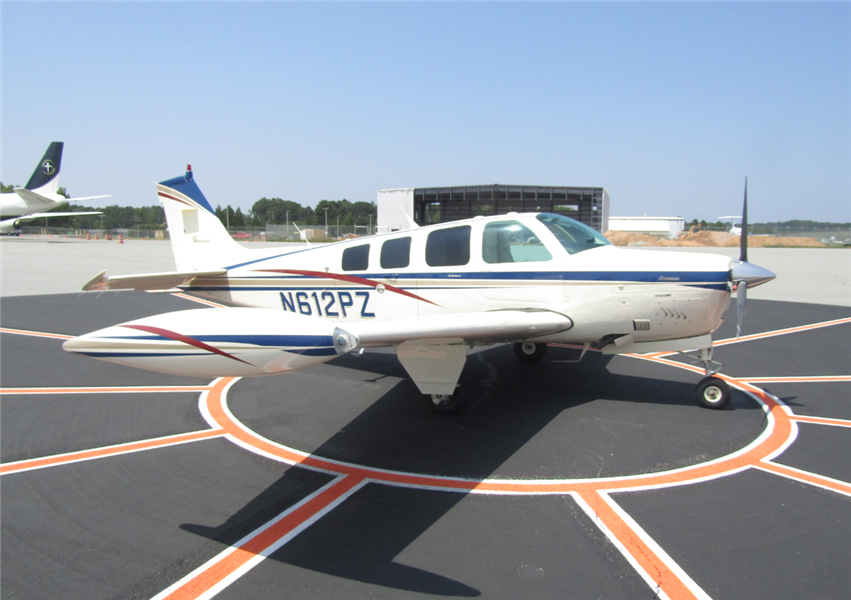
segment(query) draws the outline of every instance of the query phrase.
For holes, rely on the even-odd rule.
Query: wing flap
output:
[[[467,313],[398,319],[386,319],[340,323],[340,328],[356,337],[360,347],[396,345],[409,341],[448,338],[460,339],[465,343],[497,343],[529,339],[570,329],[573,324],[570,318],[562,314],[550,311],[500,310],[482,313]]]
[[[134,290],[165,290],[188,284],[197,277],[212,277],[227,274],[225,269],[209,271],[168,272],[139,275],[119,276],[108,277],[105,270],[100,273],[83,286],[83,291]]]

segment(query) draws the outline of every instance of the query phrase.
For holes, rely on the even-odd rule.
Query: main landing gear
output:
[[[514,351],[518,358],[526,362],[536,362],[542,359],[547,351],[547,344],[543,343],[525,342],[514,344]]]
[[[466,404],[465,398],[460,390],[460,386],[457,386],[453,394],[431,394],[427,396],[431,407],[435,412],[443,414],[458,414],[463,410]]]

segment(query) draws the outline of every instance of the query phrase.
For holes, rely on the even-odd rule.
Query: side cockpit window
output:
[[[368,269],[369,259],[369,244],[349,248],[344,250],[342,256],[342,271],[362,271]]]
[[[610,245],[609,241],[600,233],[588,226],[576,220],[558,214],[540,213],[536,218],[540,221],[554,234],[556,238],[569,254],[573,254],[602,246]]]
[[[552,259],[552,255],[538,238],[529,228],[517,221],[502,221],[490,223],[485,226],[483,236],[482,253],[484,262],[491,264],[521,262],[547,261]]]
[[[432,232],[428,236],[426,246],[426,263],[430,266],[434,267],[466,265],[470,259],[470,239],[471,229],[469,225],[437,230]]]
[[[400,238],[388,240],[382,244],[380,259],[380,265],[382,269],[395,269],[408,267],[410,263],[410,255],[411,237]]]

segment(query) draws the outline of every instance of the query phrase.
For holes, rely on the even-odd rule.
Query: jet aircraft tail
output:
[[[233,240],[194,180],[190,165],[188,165],[185,175],[159,183],[157,189],[160,200],[164,207],[175,260],[178,271],[207,270],[238,262],[250,251]]]
[[[52,142],[24,188],[25,190],[29,190],[43,195],[48,194],[56,194],[58,191],[58,178],[61,166],[61,162],[64,145],[64,142]]]

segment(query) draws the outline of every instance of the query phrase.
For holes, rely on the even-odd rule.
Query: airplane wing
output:
[[[101,212],[47,212],[43,213],[33,213],[0,221],[0,233],[6,234],[15,232],[19,227],[20,223],[27,222],[41,218],[45,218],[65,216],[76,216],[97,215],[104,214]]]
[[[11,219],[17,221],[29,221],[41,218],[60,217],[64,216],[68,217],[75,216],[99,215],[104,214],[100,211],[93,212],[56,212],[32,213]]]
[[[562,314],[547,310],[516,310],[512,309],[485,312],[441,315],[394,319],[368,320],[339,323],[339,327],[357,338],[359,347],[395,345],[416,341],[457,340],[453,343],[499,343],[542,336],[570,329],[573,324],[570,318]]]
[[[223,275],[228,271],[222,270],[179,272],[169,272],[124,276],[107,277],[105,269],[83,286],[83,291],[134,290],[165,290],[188,284],[197,277],[207,277]]]

